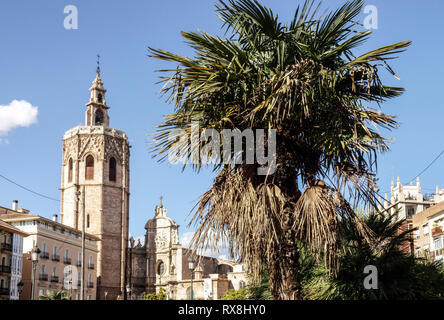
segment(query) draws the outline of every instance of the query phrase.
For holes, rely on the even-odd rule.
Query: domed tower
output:
[[[104,299],[107,291],[107,299],[115,299],[120,292],[124,292],[125,280],[126,251],[128,240],[129,198],[129,181],[130,175],[129,168],[130,146],[125,132],[110,128],[109,107],[106,102],[106,91],[100,76],[99,66],[95,78],[90,89],[90,98],[85,115],[85,125],[76,127],[67,131],[63,138],[63,153],[61,183],[61,222],[77,229],[82,230],[83,207],[85,208],[85,220],[86,232],[98,236],[101,240],[98,245],[99,249],[97,261],[97,299]],[[85,200],[84,207],[82,201],[83,197]],[[75,196],[80,191],[80,197]]]

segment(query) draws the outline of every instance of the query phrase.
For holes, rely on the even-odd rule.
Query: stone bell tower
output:
[[[126,251],[128,240],[129,205],[129,168],[130,146],[125,132],[110,128],[109,107],[106,102],[106,94],[100,74],[99,66],[95,78],[90,89],[90,98],[85,115],[85,125],[76,127],[67,131],[63,138],[63,153],[61,183],[61,222],[82,231],[83,207],[85,211],[85,222],[86,232],[98,236],[101,240],[98,245],[97,272],[97,299],[105,299],[105,291],[108,299],[115,299],[120,292],[124,293],[125,285]],[[76,192],[81,193],[77,200]],[[86,278],[88,269],[84,271]],[[85,199],[84,206],[81,200]]]

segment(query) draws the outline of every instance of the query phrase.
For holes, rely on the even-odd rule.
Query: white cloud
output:
[[[23,100],[14,100],[8,105],[0,105],[0,136],[6,136],[8,132],[18,127],[27,127],[37,122],[38,108],[32,105],[28,102]],[[8,141],[4,139],[0,139],[0,143],[8,143]]]

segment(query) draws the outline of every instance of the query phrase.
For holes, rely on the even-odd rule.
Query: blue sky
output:
[[[146,137],[172,108],[159,94],[160,86],[156,84],[158,74],[153,71],[166,65],[147,57],[147,46],[165,49],[182,54],[193,54],[181,39],[180,30],[193,31],[200,29],[208,32],[221,34],[220,23],[214,13],[214,1],[202,0],[138,1],[85,1],[26,1],[17,0],[0,2],[0,106],[6,106],[14,100],[25,100],[38,108],[37,122],[27,127],[14,128],[0,138],[0,173],[29,188],[55,198],[60,197],[61,144],[64,131],[84,122],[85,103],[89,100],[89,88],[95,75],[96,53],[102,55],[102,78],[107,92],[107,101],[110,106],[111,126],[126,131],[132,145],[131,174],[130,233],[136,236],[143,235],[145,222],[154,215],[154,208],[162,194],[169,215],[181,225],[181,233],[193,230],[186,228],[188,214],[198,198],[211,185],[213,173],[209,170],[197,174],[189,169],[182,173],[180,167],[156,162],[146,148]],[[442,41],[442,17],[444,2],[437,0],[420,1],[374,0],[366,3],[378,7],[378,28],[367,43],[357,53],[403,40],[412,40],[414,44],[391,65],[400,77],[400,82],[391,76],[384,77],[388,84],[406,87],[405,95],[382,106],[383,111],[398,115],[402,127],[388,134],[395,139],[390,151],[379,158],[378,173],[381,191],[388,191],[391,179],[399,175],[405,183],[422,170],[444,147],[441,141],[440,130],[444,113],[441,96],[444,88],[444,66],[441,62],[444,45]],[[59,203],[36,196],[0,179],[0,205],[9,207],[14,199],[20,200],[20,206],[47,217],[60,211]],[[420,177],[425,192],[432,192],[436,184],[444,185],[444,156]],[[289,20],[299,1],[282,0],[278,1],[264,0],[263,3],[273,8],[283,20]],[[64,30],[64,7],[71,4],[78,8],[79,25],[77,30]],[[328,1],[328,6],[334,7],[345,1]],[[366,18],[362,12],[361,23]]]

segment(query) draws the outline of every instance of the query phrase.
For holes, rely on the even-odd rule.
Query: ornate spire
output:
[[[99,78],[100,76],[100,70],[101,72],[100,65],[100,56],[98,53],[97,58],[97,66],[96,73],[98,76]]]

